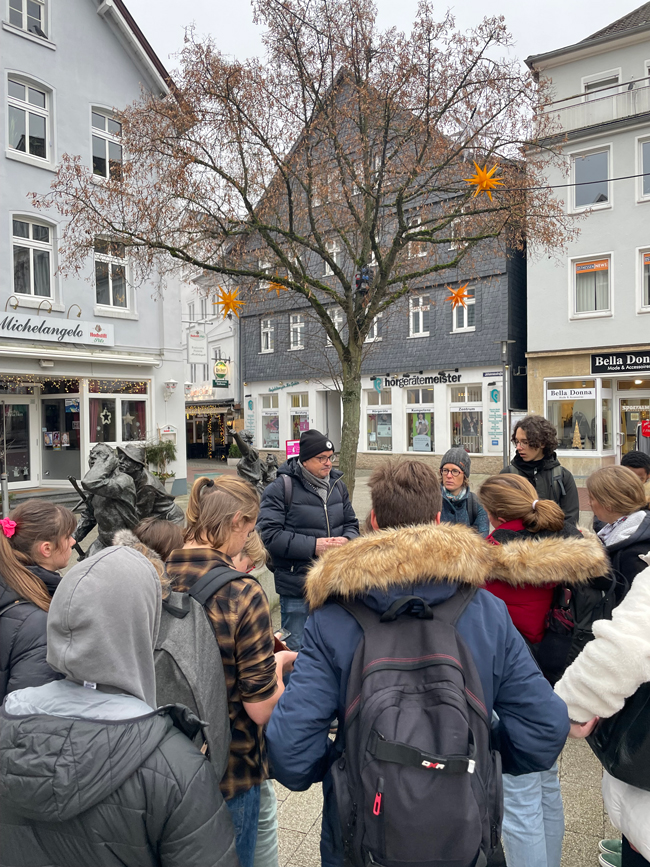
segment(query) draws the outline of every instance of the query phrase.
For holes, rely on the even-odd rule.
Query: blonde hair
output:
[[[536,491],[532,484],[520,476],[513,474],[503,474],[490,477],[481,486],[478,493],[480,502],[489,513],[505,521],[520,520],[532,533],[546,530],[556,532],[562,529],[565,521],[565,515],[561,508],[551,500],[539,499]]]
[[[186,511],[187,525],[184,535],[184,541],[207,544],[216,549],[220,548],[230,535],[234,518],[238,513],[243,521],[255,521],[259,511],[260,499],[257,490],[246,481],[232,476],[224,476],[214,481],[203,476],[194,482]]]
[[[642,482],[632,470],[624,466],[608,466],[594,471],[588,478],[586,484],[589,496],[599,503],[604,509],[614,514],[629,515],[647,506],[647,500]]]
[[[253,530],[248,537],[241,554],[249,559],[253,564],[255,568],[263,567],[268,561],[268,553],[258,532]]]

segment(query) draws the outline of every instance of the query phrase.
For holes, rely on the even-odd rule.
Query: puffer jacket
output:
[[[21,596],[5,585],[0,578],[0,611],[7,606],[11,606],[0,617],[0,703],[4,700],[5,696],[12,691],[31,686],[39,686],[62,676],[54,672],[46,662],[46,638],[47,612],[30,602],[18,602]],[[52,597],[62,577],[57,573],[34,564],[29,569],[43,581],[49,593]]]
[[[104,694],[65,681],[12,694],[0,711],[0,867],[179,867],[239,867],[229,812],[221,797],[217,777],[208,761],[173,724],[170,711],[181,724],[180,705],[153,710],[130,696]],[[75,688],[97,704],[96,713],[105,715],[105,719],[72,716],[79,703]],[[51,706],[53,689],[63,715],[55,716],[42,710]],[[137,707],[124,718],[110,711],[118,704]],[[48,691],[50,702],[38,704],[43,691]]]
[[[489,519],[485,510],[474,493],[466,489],[466,495],[461,499],[451,499],[446,489],[441,485],[442,500],[441,521],[449,523],[461,523],[470,526],[485,538],[488,534],[489,530]],[[470,524],[469,519],[469,498],[475,498],[475,510],[476,516],[474,522]]]
[[[539,498],[551,500],[557,503],[564,512],[566,520],[575,526],[578,524],[580,507],[577,487],[571,472],[565,468],[561,467],[561,486],[559,481],[553,484],[553,470],[561,466],[555,452],[539,461],[526,462],[517,453],[508,467],[502,469],[499,473],[512,473],[520,475],[527,479],[535,488]]]
[[[305,576],[315,557],[316,538],[344,536],[350,539],[359,536],[359,525],[340,471],[333,468],[330,474],[329,492],[325,504],[316,490],[304,477],[297,458],[291,458],[278,469],[278,478],[265,489],[262,498],[257,528],[273,561],[275,588],[279,595],[294,597],[302,597]],[[292,484],[291,504],[287,509],[283,475],[289,476]]]
[[[620,590],[618,596],[619,600],[631,585],[637,575],[647,567],[642,557],[650,552],[650,511],[645,509],[640,512],[644,515],[640,524],[630,533],[626,532],[626,521],[621,526],[621,532],[615,536],[605,539],[605,546],[611,562],[614,573],[624,579],[624,583],[619,584]]]

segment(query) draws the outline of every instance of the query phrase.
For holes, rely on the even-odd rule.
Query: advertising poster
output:
[[[413,450],[431,452],[431,444],[432,414],[425,412],[420,412],[412,414],[412,434]]]
[[[79,413],[80,409],[79,404],[80,402],[78,398],[65,398],[65,413]]]
[[[53,445],[53,436],[52,432],[44,432],[43,437],[44,435],[44,446],[47,447],[52,447]]]

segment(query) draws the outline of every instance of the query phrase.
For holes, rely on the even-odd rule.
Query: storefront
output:
[[[413,453],[436,462],[453,445],[463,446],[471,453],[476,472],[494,472],[501,468],[502,443],[502,371],[498,369],[466,368],[413,374],[385,374],[362,377],[358,464],[360,468],[373,466],[381,455]],[[340,442],[342,417],[340,397],[332,382],[322,379],[317,381],[261,382],[247,384],[245,425],[253,432],[256,447],[284,454],[287,441],[297,440],[305,429],[316,428],[328,434],[337,447]]]
[[[650,425],[641,425],[645,421],[650,421],[650,348],[635,348],[596,352],[585,350],[568,353],[528,355],[529,410],[544,414],[556,427],[559,442],[558,457],[575,475],[588,475],[592,470],[604,465],[618,463],[624,454],[638,447],[650,453]]]

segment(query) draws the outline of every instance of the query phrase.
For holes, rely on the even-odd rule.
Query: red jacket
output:
[[[507,607],[513,623],[519,632],[529,641],[534,644],[540,642],[544,636],[546,616],[552,604],[554,590],[553,585],[539,586],[524,585],[515,587],[500,581],[491,581],[486,583],[485,589],[504,601]],[[522,520],[514,520],[500,525],[499,530],[526,531]],[[492,544],[497,545],[501,544],[490,534],[486,540]]]

